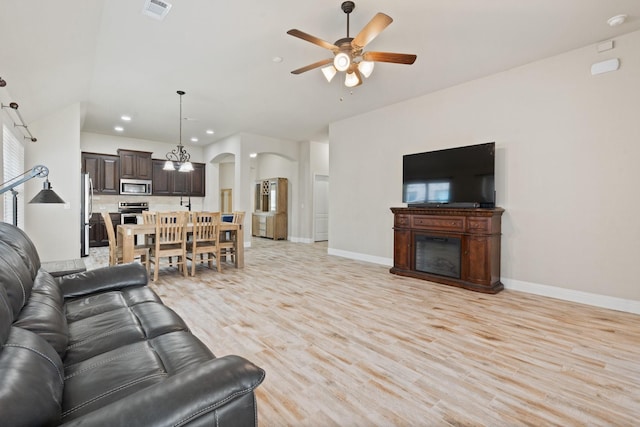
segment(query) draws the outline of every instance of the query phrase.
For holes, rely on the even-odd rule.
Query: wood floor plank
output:
[[[640,316],[507,290],[493,296],[390,274],[387,267],[327,255],[327,243],[309,244],[255,239],[245,253],[245,268],[237,270],[226,264],[220,273],[198,265],[195,278],[182,278],[175,269],[162,269],[159,281],[151,285],[165,301],[218,356],[238,353],[267,370],[265,382],[257,389],[259,420],[261,426],[521,426],[634,426],[640,419]],[[104,264],[104,256],[93,249],[89,268]]]

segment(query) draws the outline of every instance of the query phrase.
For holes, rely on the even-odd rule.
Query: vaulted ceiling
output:
[[[58,1],[0,0],[0,75],[8,84],[3,90],[17,103],[26,122],[31,122],[76,102],[84,107],[83,131],[174,143],[178,140],[179,100],[176,90],[183,90],[183,141],[198,137],[198,144],[205,145],[242,131],[295,141],[326,139],[328,123],[577,48],[594,44],[594,58],[606,59],[608,54],[595,55],[595,43],[640,29],[640,0],[407,0],[392,2],[359,0],[350,18],[350,36],[354,36],[378,11],[391,16],[395,21],[370,43],[368,50],[415,53],[418,57],[414,65],[377,63],[373,75],[357,88],[347,89],[338,78],[328,83],[318,69],[294,76],[290,71],[333,55],[330,51],[285,34],[292,27],[333,43],[346,35],[346,16],[340,8],[341,1],[250,0],[246,1],[168,0],[172,7],[164,20],[157,20],[142,13],[145,0],[62,0]],[[607,19],[618,14],[630,15],[625,24],[615,27],[607,25]],[[125,113],[133,118],[126,124],[119,118]],[[125,127],[123,132],[113,131],[116,124]]]

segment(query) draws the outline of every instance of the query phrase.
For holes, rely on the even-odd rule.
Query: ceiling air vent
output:
[[[168,13],[172,6],[172,5],[166,2],[159,0],[146,0],[143,9],[143,14],[149,16],[158,20],[162,20]]]

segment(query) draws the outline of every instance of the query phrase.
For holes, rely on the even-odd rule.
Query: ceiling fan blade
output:
[[[362,49],[387,27],[394,19],[383,13],[377,13],[352,41],[352,46],[356,49]]]
[[[326,49],[330,50],[335,51],[339,50],[339,48],[333,44],[321,39],[296,29],[292,29],[286,32],[288,34],[301,39],[315,44]]]
[[[300,74],[313,69],[329,64],[333,62],[333,58],[328,58],[330,59],[325,59],[306,66],[295,70],[291,71],[292,74]]]
[[[396,53],[384,52],[366,52],[362,54],[363,60],[367,61],[382,62],[404,64],[413,64],[417,58],[417,55],[411,54]]]

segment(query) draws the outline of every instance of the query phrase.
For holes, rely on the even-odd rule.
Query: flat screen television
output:
[[[495,142],[406,155],[403,156],[403,202],[407,203],[409,207],[443,207],[476,208],[495,208],[495,185],[494,180],[495,158]]]

